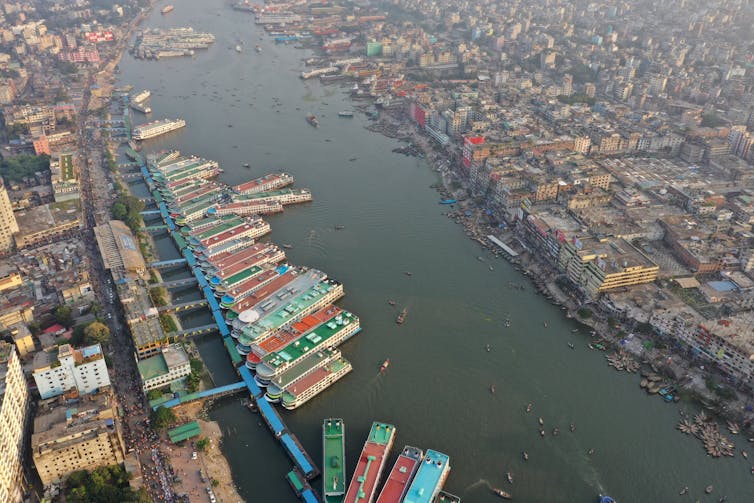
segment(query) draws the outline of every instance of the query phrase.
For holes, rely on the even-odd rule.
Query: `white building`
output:
[[[4,253],[12,250],[14,243],[13,234],[19,232],[19,230],[7,192],[0,179],[0,253]]]
[[[189,357],[183,348],[179,345],[174,344],[162,349],[160,354],[144,359],[138,362],[138,369],[143,382],[143,387],[144,391],[160,388],[188,376],[191,372]]]
[[[21,463],[25,443],[24,434],[28,409],[28,391],[19,360],[13,345],[0,341],[0,501],[14,503],[22,501],[25,483]]]
[[[77,350],[67,343],[58,348],[57,355],[52,351],[48,352],[40,351],[35,355],[33,376],[42,399],[54,397],[75,389],[81,394],[88,394],[110,385],[110,379],[100,344],[84,347]]]

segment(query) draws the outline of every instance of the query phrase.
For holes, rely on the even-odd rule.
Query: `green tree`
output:
[[[160,390],[156,389],[152,389],[147,392],[147,399],[151,401],[154,400],[161,398],[163,396],[163,392]]]
[[[147,503],[149,499],[144,491],[135,492],[131,490],[128,483],[129,475],[120,465],[99,466],[91,472],[84,470],[76,471],[70,474],[65,482],[65,489],[66,501],[73,503],[101,503],[122,502]]]
[[[50,157],[45,154],[38,156],[26,154],[0,159],[0,174],[6,181],[20,182],[27,178],[34,177],[37,172],[43,173],[49,171],[50,161]],[[8,129],[9,136],[14,136],[14,132],[18,130],[17,126],[21,127],[21,132],[25,131],[27,127],[17,124]]]
[[[210,442],[209,438],[203,437],[196,441],[196,449],[201,452],[205,452],[208,447]]]
[[[153,414],[153,424],[158,428],[166,428],[171,426],[176,422],[176,417],[172,409],[167,408],[163,406],[159,406]]]
[[[105,344],[109,343],[110,337],[110,331],[107,325],[98,321],[94,321],[84,328],[84,334],[88,342],[96,342],[104,345]]]
[[[126,206],[121,202],[117,202],[113,204],[112,209],[111,208],[113,218],[117,220],[124,220],[128,213]]]
[[[56,322],[66,327],[66,328],[70,328],[73,324],[72,310],[70,306],[60,305],[53,312]]]
[[[578,316],[584,319],[588,319],[592,317],[592,313],[593,314],[591,310],[587,308],[580,308],[577,312]]]

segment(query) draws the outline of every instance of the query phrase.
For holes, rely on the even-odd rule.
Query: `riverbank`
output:
[[[591,336],[583,346],[592,348],[599,343],[604,350],[611,350],[634,360],[644,371],[659,374],[666,386],[674,388],[676,394],[695,406],[703,407],[721,419],[740,423],[749,436],[754,435],[754,411],[750,410],[751,397],[736,391],[734,399],[722,399],[709,384],[713,375],[709,373],[709,362],[689,360],[688,354],[679,351],[674,341],[650,332],[636,330],[640,323],[632,318],[619,320],[599,302],[583,303],[562,289],[558,279],[563,273],[530,251],[526,245],[524,235],[516,230],[516,222],[507,221],[504,215],[494,215],[494,221],[506,221],[508,227],[503,231],[490,223],[485,208],[477,204],[468,182],[451,169],[454,159],[438,147],[400,112],[381,111],[380,118],[365,128],[400,141],[410,142],[414,151],[422,151],[431,169],[438,173],[441,183],[434,186],[442,198],[459,199],[458,207],[445,214],[464,228],[465,234],[496,257],[506,257],[517,270],[528,276],[537,292],[553,304],[561,307],[566,317],[574,319],[585,327],[582,334],[589,332]],[[520,254],[515,258],[507,257],[501,250],[486,239],[492,233]],[[725,378],[720,374],[713,374],[718,379]]]

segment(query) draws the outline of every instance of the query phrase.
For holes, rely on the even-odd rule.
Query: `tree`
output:
[[[586,319],[591,318],[593,313],[590,309],[586,308],[580,308],[577,312],[578,316],[584,319]]]
[[[0,174],[6,181],[20,182],[27,178],[34,177],[35,173],[49,172],[50,157],[45,154],[39,156],[24,154],[15,156],[0,159]],[[15,124],[7,129],[10,136],[17,135],[18,131],[23,132],[27,131],[25,125]]]
[[[71,473],[65,483],[66,502],[75,503],[99,503],[122,502],[144,503],[150,500],[143,491],[135,492],[131,490],[128,483],[129,475],[120,465],[98,467],[92,471],[81,470]]]
[[[156,389],[152,389],[147,392],[147,399],[151,401],[154,400],[161,398],[163,396],[163,392],[160,390]]]
[[[124,220],[128,213],[126,206],[121,202],[117,202],[113,204],[111,211],[114,219],[119,220]]]
[[[196,441],[196,449],[201,452],[207,451],[206,450],[210,443],[209,439],[205,437],[203,437]]]
[[[72,310],[70,306],[60,305],[54,311],[54,315],[56,322],[66,327],[66,328],[70,328],[73,324]]]
[[[175,423],[176,417],[172,409],[167,408],[163,406],[159,406],[153,414],[153,424],[158,428],[165,428],[169,427]]]
[[[84,334],[87,341],[92,342],[96,342],[102,344],[107,344],[110,339],[110,331],[108,327],[103,323],[98,321],[94,321],[87,326],[84,330]]]

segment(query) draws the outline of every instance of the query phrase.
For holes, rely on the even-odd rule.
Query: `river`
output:
[[[274,242],[291,244],[290,261],[322,269],[344,283],[347,295],[339,304],[359,315],[364,331],[341,347],[355,371],[300,409],[282,415],[316,461],[321,459],[321,422],[326,417],[343,417],[347,427],[347,466],[349,477],[373,419],[397,425],[396,453],[404,443],[449,453],[453,469],[445,488],[472,503],[497,501],[488,486],[506,487],[521,502],[588,502],[604,491],[622,503],[676,500],[679,489],[688,485],[694,499],[709,484],[715,484],[714,502],[724,493],[731,502],[750,501],[754,490],[748,464],[741,458],[714,460],[706,456],[699,442],[674,430],[681,405],[669,405],[640,391],[638,376],[618,373],[607,366],[602,353],[587,350],[587,333],[571,334],[578,325],[527,287],[525,291],[511,290],[507,283],[527,281],[504,261],[493,259],[465,237],[462,228],[443,216],[437,193],[429,187],[438,179],[425,162],[391,153],[397,143],[365,130],[366,118],[341,119],[336,112],[352,107],[340,88],[298,79],[307,52],[272,43],[253,22],[251,15],[234,11],[222,1],[185,0],[165,17],[155,10],[143,27],[189,26],[216,34],[216,44],[190,59],[139,62],[126,54],[120,63],[119,83],[152,90],[154,117],[184,117],[189,127],[145,144],[145,151],[172,148],[220,161],[225,182],[235,183],[279,169],[295,175],[297,187],[311,187],[315,201],[269,218]],[[273,436],[235,398],[220,402],[211,413],[226,434],[223,447],[241,494],[251,502],[287,502],[296,500],[283,477],[292,465]],[[237,380],[217,334],[199,341],[200,350],[217,384]],[[410,310],[405,325],[395,325],[396,310],[404,305]],[[314,130],[303,118],[313,112],[322,126]],[[544,418],[547,437],[539,438],[537,417]],[[377,373],[381,362],[389,357],[392,363],[384,375]],[[514,472],[515,484],[505,483],[505,471]],[[549,435],[554,425],[562,428],[559,437]],[[524,413],[527,402],[535,404],[532,414]],[[240,54],[232,48],[241,41],[245,50]],[[528,462],[521,460],[524,449],[531,455]],[[568,431],[569,422],[577,425],[575,434]],[[396,299],[398,307],[389,306],[386,299]]]

